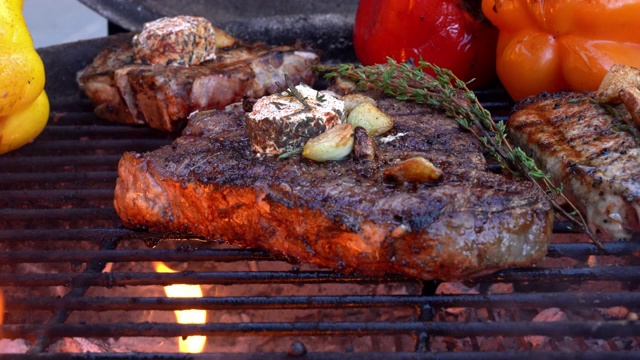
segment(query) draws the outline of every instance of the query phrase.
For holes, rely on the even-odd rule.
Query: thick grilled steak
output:
[[[614,239],[627,238],[640,231],[640,145],[637,138],[622,117],[630,115],[623,110],[597,104],[592,93],[561,92],[554,94],[544,94],[528,99],[517,105],[507,124],[509,135],[513,142],[534,157],[543,170],[550,174],[555,183],[563,184],[564,192],[585,216],[592,231],[600,233],[601,239]]]
[[[317,163],[299,156],[280,160],[272,156],[258,156],[251,149],[244,126],[244,114],[237,110],[229,111],[200,112],[191,117],[183,135],[170,145],[146,154],[126,153],[121,160],[115,194],[115,207],[126,227],[150,230],[191,233],[247,247],[258,248],[339,271],[373,275],[400,274],[427,279],[458,279],[505,267],[533,264],[545,255],[552,226],[552,212],[544,196],[529,183],[509,180],[502,176],[488,172],[479,143],[470,135],[461,131],[454,121],[423,107],[393,100],[380,100],[379,107],[395,118],[395,124],[388,136],[376,139],[377,153],[375,161],[360,161],[350,158],[340,161]],[[423,156],[444,171],[444,181],[437,186],[384,184],[382,177],[384,170],[393,164],[415,156]]]
[[[133,49],[130,43],[124,43],[104,49],[78,78],[80,86],[95,105],[95,113],[100,117],[111,121],[130,124],[146,124],[159,130],[172,131],[181,128],[189,114],[198,110],[221,109],[246,97],[258,97],[278,91],[275,82],[284,83],[284,74],[288,75],[295,84],[301,83],[312,84],[315,77],[310,67],[319,62],[319,56],[301,45],[272,47],[262,43],[242,44],[230,49],[218,50],[216,60],[205,62],[199,65],[180,66],[147,65],[134,63]]]

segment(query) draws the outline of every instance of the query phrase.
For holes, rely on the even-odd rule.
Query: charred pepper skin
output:
[[[498,76],[509,94],[515,100],[545,92],[556,92],[561,90],[586,91],[595,91],[610,67],[617,63],[640,68],[640,1],[620,0],[568,0],[546,1],[512,0],[482,0],[482,10],[485,15],[499,30],[496,65]]]
[[[40,134],[46,124],[50,111],[48,98],[44,90],[45,78],[45,72],[43,63],[35,48],[22,14],[23,0],[0,0],[0,154],[14,150],[32,141]]]

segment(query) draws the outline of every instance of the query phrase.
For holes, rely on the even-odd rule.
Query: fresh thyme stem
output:
[[[442,109],[446,115],[455,119],[461,127],[471,132],[483,145],[492,157],[505,169],[517,175],[523,176],[534,183],[547,194],[554,209],[583,230],[599,248],[604,249],[603,245],[590,230],[586,222],[574,204],[570,202],[562,192],[562,188],[555,185],[547,174],[537,167],[533,159],[527,156],[525,152],[518,147],[513,147],[507,139],[505,126],[503,122],[496,123],[488,110],[484,109],[475,95],[468,87],[466,83],[457,78],[450,70],[441,68],[424,61],[419,61],[417,65],[402,63],[389,59],[387,63],[370,66],[356,66],[352,64],[344,64],[336,66],[321,65],[316,67],[317,71],[324,72],[327,79],[339,77],[353,81],[359,91],[373,89],[401,100],[408,100]],[[556,201],[555,196],[561,197],[576,215],[572,215]],[[428,75],[424,70],[432,70],[435,76]]]
[[[279,82],[275,82],[275,85],[279,87],[281,91],[285,92],[291,96],[296,98],[297,100],[301,102],[304,107],[307,111],[311,111],[311,107],[306,100],[306,98],[298,91],[288,75],[286,73],[284,76],[286,86],[281,85]]]

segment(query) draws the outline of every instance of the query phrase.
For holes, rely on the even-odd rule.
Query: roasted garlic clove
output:
[[[339,76],[335,78],[335,84],[337,91],[343,94],[347,94],[352,93],[357,89],[356,83],[353,81],[341,76]]]
[[[617,104],[621,102],[620,91],[627,88],[640,88],[640,69],[625,65],[619,64],[614,64],[609,70],[603,79],[599,88],[596,93],[596,98],[599,103],[608,103]]]
[[[376,101],[372,98],[368,96],[357,93],[352,94],[348,94],[341,97],[341,100],[345,102],[345,111],[347,115],[355,108],[359,105],[363,103],[369,103],[376,106]]]
[[[304,157],[315,161],[322,162],[333,160],[339,160],[350,154],[354,146],[354,127],[350,124],[344,123],[335,126],[321,134],[307,141],[304,146],[302,154]]]
[[[237,39],[221,29],[213,26],[215,34],[215,48],[220,49],[229,48],[235,45],[239,41]]]
[[[633,87],[625,88],[619,91],[619,96],[627,111],[630,115],[633,122],[633,124],[636,128],[640,129],[640,89]]]
[[[359,126],[354,129],[354,156],[356,160],[367,161],[374,160],[376,151],[375,142],[374,138],[368,134],[366,130],[362,127]]]
[[[370,103],[365,102],[356,106],[349,114],[346,121],[356,127],[360,126],[366,129],[369,135],[376,136],[383,134],[388,131],[393,127],[393,118],[386,114],[374,105]]]
[[[419,184],[438,184],[443,178],[443,171],[424,158],[418,156],[403,161],[385,170],[383,174],[383,181],[391,183],[403,183],[405,182]]]

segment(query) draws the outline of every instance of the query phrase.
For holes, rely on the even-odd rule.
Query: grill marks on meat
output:
[[[186,232],[251,248],[261,248],[276,254],[340,271],[371,275],[400,274],[427,279],[458,279],[510,266],[527,265],[537,261],[546,254],[552,222],[552,213],[546,198],[529,183],[513,181],[487,171],[480,145],[471,135],[462,132],[454,121],[423,107],[393,100],[380,100],[379,107],[395,118],[395,126],[389,133],[395,140],[376,139],[377,155],[374,161],[360,161],[349,158],[342,161],[315,163],[300,156],[281,160],[268,156],[258,157],[251,149],[244,127],[244,115],[240,110],[201,112],[191,117],[182,135],[173,144],[145,154],[126,153],[120,161],[114,204],[126,227],[155,231]],[[445,180],[439,186],[383,184],[382,176],[385,169],[396,162],[421,155],[445,171]]]
[[[197,65],[179,66],[146,65],[134,63],[133,48],[128,42],[104,49],[79,77],[79,83],[96,107],[95,112],[99,117],[116,122],[131,124],[146,124],[159,130],[172,131],[182,127],[187,116],[197,110],[221,109],[246,97],[258,97],[278,91],[275,81],[284,83],[284,74],[289,75],[295,84],[302,83],[310,84],[316,79],[310,68],[319,61],[318,55],[300,45],[271,47],[261,43],[240,45],[230,49],[218,50],[217,59]]]
[[[507,123],[509,134],[516,144],[534,157],[543,170],[549,174],[556,183],[563,185],[565,195],[572,201],[585,216],[592,232],[598,231],[603,239],[617,239],[630,237],[632,233],[640,232],[640,144],[632,132],[624,131],[626,124],[622,117],[630,115],[613,107],[598,104],[590,93],[561,92],[556,94],[544,94],[519,104]]]

